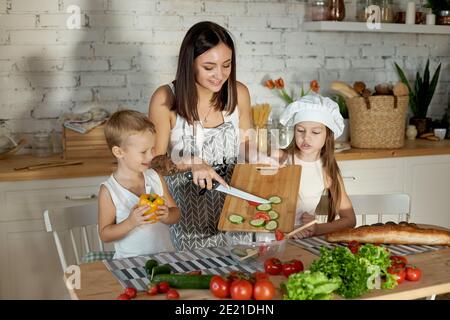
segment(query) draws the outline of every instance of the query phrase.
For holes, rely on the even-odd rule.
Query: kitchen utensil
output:
[[[270,201],[266,199],[259,197],[249,193],[230,186],[231,187],[227,188],[222,185],[218,182],[217,181],[213,181],[213,190],[215,190],[226,193],[233,196],[249,201],[260,203],[270,203]],[[186,172],[185,175],[189,180],[193,180],[192,172]],[[199,195],[203,195],[207,190],[205,187],[205,189],[200,190]]]
[[[292,237],[296,234],[305,229],[306,229],[311,226],[319,222],[315,219],[316,220],[311,221],[308,223],[304,225],[303,225],[287,234],[285,237],[285,239],[288,239]]]
[[[61,162],[43,163],[36,165],[29,166],[16,168],[13,169],[17,171],[22,170],[35,170],[49,168],[65,166],[79,165],[84,163],[80,161],[65,162],[67,161],[59,161]]]

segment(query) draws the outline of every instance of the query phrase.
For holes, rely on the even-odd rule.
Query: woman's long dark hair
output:
[[[231,66],[231,73],[219,92],[214,94],[211,100],[212,104],[216,110],[225,111],[229,114],[233,113],[236,107],[237,101],[236,74],[236,59],[234,43],[230,35],[227,30],[215,23],[206,21],[193,25],[188,31],[184,38],[180,49],[176,77],[174,82],[175,90],[175,102],[172,109],[190,122],[196,121],[200,120],[197,110],[198,98],[195,78],[194,61],[198,56],[222,42],[231,49],[232,53]]]
[[[327,221],[331,222],[335,220],[337,214],[339,214],[339,208],[341,199],[342,191],[340,183],[342,179],[341,173],[334,156],[334,133],[326,126],[326,138],[325,143],[321,150],[320,156],[325,173],[331,178],[331,184],[328,190],[328,216]],[[286,151],[287,155],[292,157],[298,149],[295,140],[295,130],[293,139],[289,145],[283,150]]]

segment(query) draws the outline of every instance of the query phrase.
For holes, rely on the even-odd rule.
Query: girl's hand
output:
[[[191,169],[193,176],[193,183],[197,185],[203,189],[205,186],[208,190],[212,190],[212,181],[213,179],[217,181],[224,186],[228,188],[228,185],[223,178],[206,163],[203,162],[198,164],[193,164]]]
[[[316,228],[317,224],[313,224],[313,225],[306,229],[305,229],[301,232],[304,236],[305,237],[310,237],[314,235],[316,231]],[[316,219],[315,218],[313,215],[309,214],[306,212],[304,212],[301,217],[300,219],[302,223],[302,225],[304,225]]]
[[[166,223],[169,218],[169,207],[168,207],[165,205],[159,205],[158,208],[159,209],[155,212],[161,222]]]
[[[133,229],[141,225],[153,223],[154,222],[148,221],[144,221],[148,219],[148,216],[144,216],[145,212],[151,208],[148,205],[139,207],[136,203],[131,210],[128,218],[127,219],[132,227]]]

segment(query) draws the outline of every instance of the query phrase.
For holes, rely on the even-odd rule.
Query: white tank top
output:
[[[295,156],[294,159],[294,164],[301,165],[302,167],[300,185],[299,192],[297,198],[297,204],[295,222],[296,226],[302,224],[300,219],[303,213],[306,212],[312,215],[315,215],[315,211],[325,190],[322,162],[321,159],[311,162],[304,161]],[[292,164],[292,157],[288,156],[288,164]]]
[[[213,136],[217,132],[216,128],[204,128],[202,121],[195,122],[195,131],[193,125],[189,124],[187,120],[179,115],[176,115],[176,122],[170,133],[170,141],[168,151],[172,159],[177,159],[181,151],[185,148],[186,138],[195,135],[195,143],[197,150],[203,150],[203,144],[205,140],[209,138],[212,133]],[[224,110],[222,113],[224,119],[224,123],[229,122],[232,124],[236,133],[236,137],[240,138],[239,119],[239,110],[236,105],[235,111],[229,115]],[[237,141],[235,150],[225,150],[225,153],[229,155],[234,154],[239,154],[239,141]],[[212,155],[208,156],[202,154],[201,158],[210,163],[220,159],[214,159]],[[172,82],[168,84],[174,94],[174,86]],[[212,159],[208,158],[212,157]]]
[[[153,254],[161,252],[168,252],[175,251],[174,247],[170,238],[169,230],[169,226],[160,222],[156,222],[158,223],[143,225],[135,228],[123,238],[114,242],[115,252],[114,259],[126,258],[135,256]],[[138,203],[139,197],[119,184],[112,174],[109,179],[101,184],[108,189],[116,209],[116,223],[119,223],[128,218],[131,208]],[[144,172],[145,188],[145,193],[155,193],[163,197],[163,190],[161,181],[159,176],[152,168]]]

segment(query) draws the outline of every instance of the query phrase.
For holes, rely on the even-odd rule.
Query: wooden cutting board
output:
[[[301,166],[297,165],[291,165],[278,169],[274,175],[263,174],[257,169],[258,165],[252,164],[237,164],[234,170],[230,185],[234,187],[266,199],[272,196],[279,196],[283,201],[279,204],[273,204],[271,208],[279,213],[278,224],[278,229],[284,232],[289,232],[293,230],[295,220],[296,204],[300,184]],[[251,205],[245,200],[227,194],[221,214],[218,226],[218,230],[237,232],[237,231],[250,232],[270,232],[261,227],[252,227],[249,222],[253,219],[257,211],[256,207]],[[245,220],[243,224],[233,224],[228,220],[228,216],[233,213],[243,216]],[[266,169],[265,172],[270,173]]]

